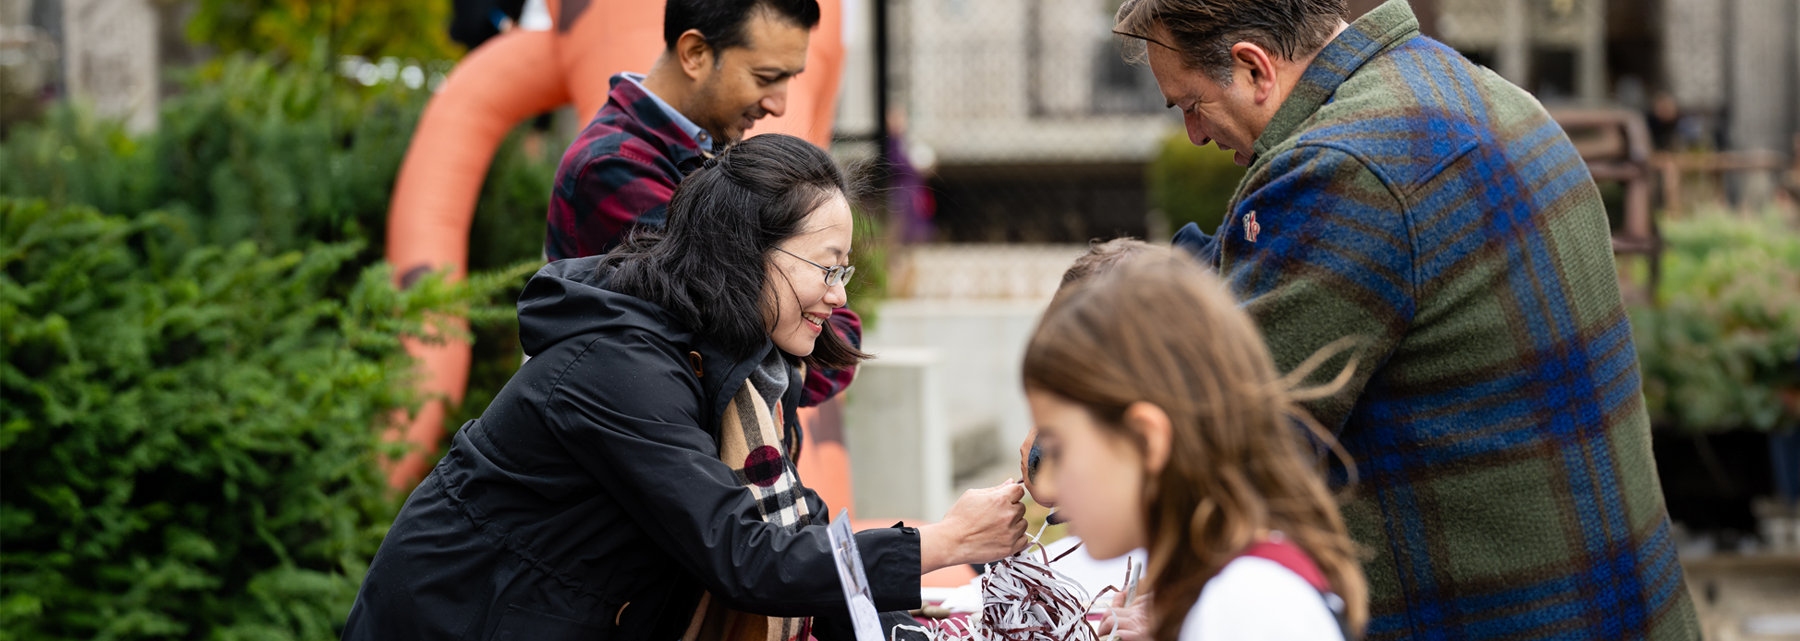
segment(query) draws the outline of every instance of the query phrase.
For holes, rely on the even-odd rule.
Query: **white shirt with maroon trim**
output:
[[[1204,586],[1198,599],[1185,618],[1179,637],[1180,641],[1343,641],[1343,635],[1335,618],[1317,589],[1300,576],[1277,562],[1260,557],[1242,556],[1230,562]]]

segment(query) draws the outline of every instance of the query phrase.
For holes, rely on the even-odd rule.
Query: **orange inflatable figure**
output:
[[[606,103],[611,75],[624,71],[647,72],[665,47],[662,38],[663,3],[637,0],[547,0],[554,27],[546,31],[513,30],[489,40],[460,61],[425,109],[401,168],[391,202],[387,234],[387,258],[402,284],[424,271],[446,271],[453,280],[465,277],[471,223],[481,184],[495,151],[508,132],[522,120],[572,102],[584,124]],[[790,81],[786,114],[760,121],[751,133],[779,132],[799,136],[823,147],[829,146],[843,56],[839,0],[820,0],[821,20],[810,36],[805,72]],[[389,485],[403,490],[425,476],[426,453],[437,447],[448,404],[459,404],[466,389],[472,353],[466,343],[451,341],[437,346],[408,340],[407,351],[421,362],[420,389],[432,400],[388,437],[410,441],[416,448],[389,470]],[[518,224],[546,224],[542,218]],[[848,505],[847,489],[838,504]]]

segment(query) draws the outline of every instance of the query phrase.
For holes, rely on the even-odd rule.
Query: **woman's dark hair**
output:
[[[766,134],[744,140],[716,156],[680,183],[669,202],[666,226],[659,230],[640,228],[600,261],[598,270],[616,269],[608,281],[608,289],[654,303],[719,345],[744,355],[767,339],[770,318],[778,307],[764,289],[778,245],[807,231],[804,226],[809,215],[835,197],[848,197],[851,191],[844,172],[826,152],[799,138],[778,134]],[[812,354],[801,359],[812,369],[842,369],[870,357],[849,344],[833,330],[820,333]]]

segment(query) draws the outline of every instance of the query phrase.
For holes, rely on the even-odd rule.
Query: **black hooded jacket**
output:
[[[595,257],[552,262],[531,279],[518,302],[522,346],[531,357],[482,414],[455,434],[452,448],[409,498],[369,568],[342,635],[348,640],[468,639],[638,639],[675,640],[686,630],[703,589],[740,611],[773,616],[815,616],[822,639],[848,616],[826,535],[827,508],[811,490],[804,491],[812,523],[795,531],[764,522],[751,495],[718,458],[717,430],[727,403],[773,346],[768,340],[745,358],[708,342],[654,304],[604,289]],[[920,547],[916,528],[895,527],[856,534],[878,610],[903,610],[919,606]],[[790,387],[783,407],[794,408],[800,389]],[[690,362],[690,351],[699,354],[699,376]]]

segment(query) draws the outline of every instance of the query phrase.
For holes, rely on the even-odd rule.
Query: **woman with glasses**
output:
[[[552,262],[530,280],[519,300],[521,342],[530,358],[483,413],[456,433],[450,451],[407,500],[370,567],[346,624],[344,639],[763,639],[850,638],[846,604],[826,534],[827,508],[795,473],[801,367],[847,368],[868,357],[822,324],[846,299],[853,224],[843,172],[826,153],[797,138],[771,134],[751,138],[709,161],[674,192],[664,229],[639,232],[609,255]],[[1025,547],[1021,485],[966,492],[940,523],[862,531],[856,537],[876,607],[890,611],[918,607],[920,574],[955,564],[993,562]]]

